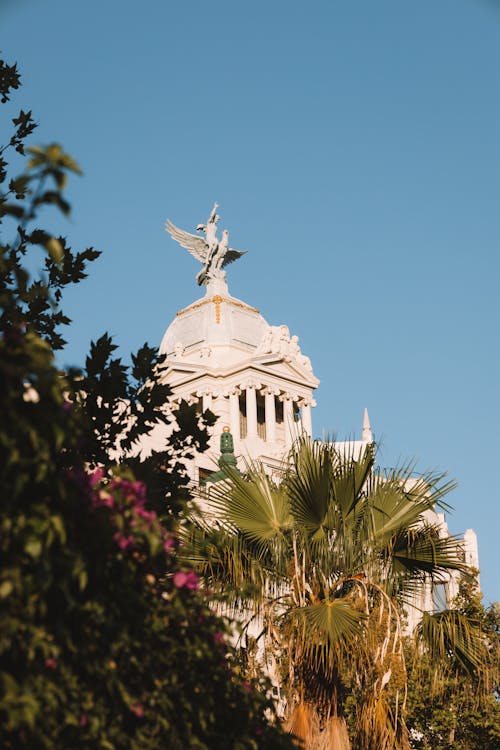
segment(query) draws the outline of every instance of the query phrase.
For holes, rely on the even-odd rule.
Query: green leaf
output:
[[[25,552],[33,558],[36,559],[40,557],[42,550],[42,544],[40,540],[35,538],[31,538],[25,543],[24,548]]]
[[[59,192],[55,191],[47,191],[37,198],[35,202],[36,205],[47,204],[55,205],[61,210],[64,215],[68,216],[71,209],[70,205],[67,201],[63,199]]]
[[[13,583],[8,580],[4,580],[0,585],[0,599],[4,599],[8,597],[13,590]]]
[[[294,617],[302,618],[306,626],[307,636],[312,638],[317,642],[326,638],[332,643],[351,640],[359,635],[362,624],[367,617],[357,609],[353,608],[349,602],[344,599],[340,598],[293,609],[290,614]]]
[[[78,575],[78,582],[80,590],[81,591],[82,591],[86,588],[88,581],[88,574],[86,570],[81,570]]]
[[[425,646],[436,665],[449,663],[451,659],[456,659],[459,665],[469,673],[474,674],[487,660],[486,645],[483,633],[477,625],[466,616],[455,610],[447,610],[434,614],[424,613],[421,623],[417,627],[416,635]]]
[[[258,467],[253,467],[250,481],[240,476],[238,472],[227,469],[230,480],[212,490],[211,501],[216,511],[222,513],[226,520],[237,528],[249,539],[259,545],[263,545],[270,540],[282,537],[284,533],[291,529],[292,522],[288,499],[284,489],[273,486],[272,482],[263,469]]]
[[[64,255],[64,249],[62,243],[56,237],[51,237],[45,242],[45,246],[51,259],[57,264],[59,264],[62,262]]]
[[[65,544],[67,536],[65,527],[64,522],[61,516],[57,515],[54,515],[50,517],[51,523],[58,535],[61,543]]]

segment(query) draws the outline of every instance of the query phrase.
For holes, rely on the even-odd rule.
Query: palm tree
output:
[[[195,559],[208,586],[224,592],[234,612],[258,638],[263,658],[275,665],[275,676],[286,696],[288,726],[303,742],[305,748],[347,750],[350,746],[345,715],[348,695],[355,718],[355,747],[359,750],[385,750],[409,747],[404,720],[406,676],[403,651],[404,609],[433,580],[443,580],[452,571],[465,571],[460,543],[453,537],[442,538],[428,511],[445,505],[443,498],[453,485],[432,472],[413,478],[411,465],[385,473],[374,467],[374,447],[368,446],[355,458],[353,448],[344,452],[331,443],[313,441],[305,437],[297,441],[279,479],[270,477],[259,464],[249,465],[244,476],[229,466],[225,471],[226,479],[213,486],[203,499],[204,511],[197,519],[198,534],[191,534],[190,556]],[[476,668],[482,659],[471,625],[465,620],[441,613],[437,619],[426,616],[425,625],[418,631],[423,640],[430,639],[434,654],[458,651],[467,667]]]

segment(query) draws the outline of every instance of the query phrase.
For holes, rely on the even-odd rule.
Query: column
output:
[[[285,445],[290,448],[296,435],[293,414],[293,403],[291,395],[284,394],[281,398],[283,402],[284,419],[285,441]]]
[[[247,437],[258,437],[257,428],[257,412],[256,389],[254,384],[248,384],[246,387],[246,400],[247,422]]]
[[[204,392],[202,396],[203,402],[202,400],[202,405],[203,411],[210,410],[212,410],[212,394],[208,392]]]
[[[311,402],[303,402],[302,409],[302,420],[301,418],[303,432],[307,434],[310,437],[312,437],[312,425],[311,406]]]
[[[276,420],[275,397],[275,391],[270,388],[265,388],[263,391],[265,398],[265,412],[266,434],[266,441],[272,443],[276,442]]]
[[[240,417],[239,402],[240,388],[234,388],[229,394],[230,425],[231,432],[235,441],[240,441]]]

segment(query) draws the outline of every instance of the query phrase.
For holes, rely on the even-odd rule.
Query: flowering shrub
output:
[[[4,748],[116,748],[144,750],[198,748],[290,748],[290,739],[266,721],[264,711],[273,712],[264,695],[237,675],[225,623],[211,611],[193,570],[178,567],[174,532],[166,529],[148,503],[147,488],[123,467],[89,473],[75,462],[75,447],[79,442],[80,418],[77,411],[64,408],[63,385],[53,366],[49,347],[31,333],[0,339],[0,407],[6,418],[0,430],[0,548],[3,564],[0,586],[1,669],[0,676],[0,745]],[[36,375],[38,400],[26,402],[22,396],[27,375]]]

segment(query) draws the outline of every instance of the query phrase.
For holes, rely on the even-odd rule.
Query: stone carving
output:
[[[175,226],[169,219],[166,223],[166,230],[174,240],[187,250],[198,260],[202,263],[203,267],[196,276],[197,284],[206,286],[213,279],[225,279],[226,274],[222,269],[227,265],[244,255],[246,251],[240,251],[229,247],[229,230],[223,230],[221,239],[217,239],[217,225],[220,218],[216,212],[219,204],[215,203],[206,224],[197,224],[196,231],[204,233],[204,237],[193,235]]]
[[[290,337],[290,332],[285,324],[280,326],[269,326],[265,332],[259,345],[256,350],[256,354],[265,354],[269,353],[281,355],[286,362],[295,362],[306,369],[312,371],[311,363],[309,358],[301,353],[298,336],[294,335]]]
[[[252,378],[248,378],[246,381],[242,382],[240,387],[244,390],[250,389],[259,390],[262,386],[262,384],[256,380]]]
[[[174,347],[174,356],[177,358],[181,358],[183,355],[184,351],[184,347],[181,342],[177,342]]]
[[[265,386],[261,389],[260,394],[266,396],[266,395],[273,396],[279,396],[280,392],[279,387]]]

